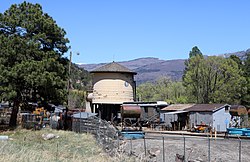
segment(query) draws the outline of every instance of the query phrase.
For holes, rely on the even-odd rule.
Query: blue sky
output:
[[[116,61],[125,61],[143,57],[155,57],[166,60],[175,59],[183,59],[188,58],[188,54],[193,46],[198,46],[202,53],[207,55],[220,54],[245,50],[250,48],[250,19],[249,12],[250,0],[189,0],[174,0],[170,1],[166,0],[88,0],[73,0],[69,1],[57,0],[26,0],[29,2],[41,4],[44,12],[48,13],[57,23],[60,27],[64,28],[70,41],[71,49],[73,53],[73,62],[78,63],[96,63]],[[24,2],[22,0],[1,0],[0,12],[3,12],[9,8],[11,4]],[[80,51],[80,56],[75,54]],[[64,56],[68,57],[68,53]]]

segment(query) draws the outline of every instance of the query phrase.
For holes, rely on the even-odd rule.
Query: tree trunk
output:
[[[12,111],[10,120],[9,125],[11,127],[15,127],[17,124],[17,115],[19,108],[20,102],[17,98],[14,102],[13,108]]]

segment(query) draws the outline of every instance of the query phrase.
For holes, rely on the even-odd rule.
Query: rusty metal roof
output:
[[[115,62],[111,62],[113,63],[109,63],[96,69],[95,69],[89,73],[105,73],[109,72],[108,73],[112,72],[113,74],[113,72],[118,73],[128,73],[137,74],[137,73],[131,70],[126,67],[119,64]]]
[[[237,116],[243,115],[247,115],[248,113],[248,112],[245,106],[241,105],[231,105],[230,109],[230,113],[234,115],[239,115]]]

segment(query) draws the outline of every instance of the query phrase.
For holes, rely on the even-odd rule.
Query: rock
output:
[[[42,138],[45,140],[50,140],[54,138],[58,138],[60,137],[54,134],[50,133],[48,134],[42,134]]]

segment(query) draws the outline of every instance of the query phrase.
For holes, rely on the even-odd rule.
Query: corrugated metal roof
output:
[[[94,116],[98,114],[96,113],[82,112],[74,114],[73,113],[73,118],[77,118],[86,119],[92,116]]]
[[[89,73],[97,73],[112,72],[127,73],[131,73],[135,74],[137,73],[129,69],[128,68],[121,65],[115,62],[113,62],[108,64],[107,64],[96,69],[95,69]]]
[[[222,107],[229,105],[227,104],[196,104],[191,107],[184,110],[186,111],[193,112],[213,112],[219,110],[220,108],[224,108]]]
[[[184,113],[188,112],[187,111],[179,110],[181,111],[176,111],[164,113],[162,114],[170,115]]]
[[[195,105],[193,104],[174,104],[170,105],[160,110],[169,111],[177,111],[184,110],[193,106]]]

